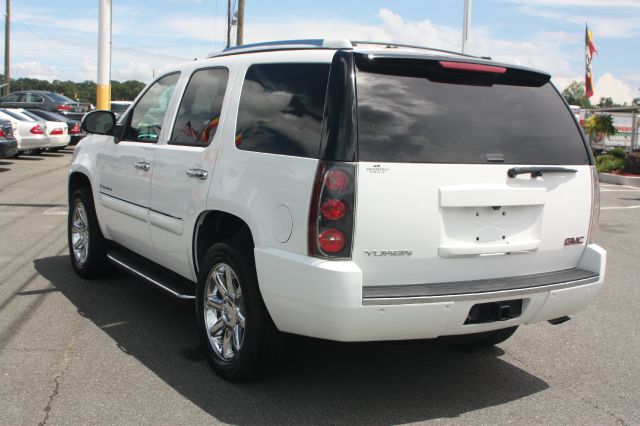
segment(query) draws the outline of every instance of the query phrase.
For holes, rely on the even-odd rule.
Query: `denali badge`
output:
[[[564,241],[564,246],[576,245],[583,244],[584,242],[584,236],[580,236],[582,237],[575,237],[566,238]]]
[[[412,255],[412,251],[410,250],[364,250],[364,253],[368,256],[410,256]]]

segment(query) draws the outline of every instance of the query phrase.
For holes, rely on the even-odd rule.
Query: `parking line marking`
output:
[[[600,189],[601,192],[636,192],[640,191],[640,188],[635,188],[637,189]]]
[[[50,208],[43,212],[44,215],[67,215],[68,213],[68,207],[66,206],[63,207],[57,206],[55,207]]]

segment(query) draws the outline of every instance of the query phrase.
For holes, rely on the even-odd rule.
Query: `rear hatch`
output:
[[[379,286],[438,283],[528,275],[576,268],[589,233],[592,199],[592,161],[576,121],[547,75],[524,69],[510,68],[457,59],[422,59],[356,55],[356,77],[358,116],[358,170],[355,226],[352,258],[363,270],[364,286]],[[521,167],[533,168],[534,172],[522,172]]]

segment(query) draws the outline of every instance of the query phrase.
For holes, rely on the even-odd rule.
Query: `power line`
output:
[[[46,40],[42,38],[34,31],[27,25],[19,19],[14,15],[12,18],[23,26],[37,38],[41,41],[47,45],[53,50],[62,56],[70,62],[75,65],[81,68],[82,68],[82,66],[67,56],[55,47],[52,45]]]

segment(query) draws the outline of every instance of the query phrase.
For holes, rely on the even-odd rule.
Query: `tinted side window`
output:
[[[228,70],[223,68],[197,70],[191,78],[187,86],[179,108],[171,138],[169,144],[204,146],[209,145],[215,135],[219,123],[228,77]]]
[[[176,73],[165,76],[154,83],[145,93],[133,109],[130,122],[126,130],[125,139],[140,142],[156,142],[159,136],[164,118],[166,112],[180,74]]]
[[[356,75],[358,103],[358,141],[359,161],[369,161],[468,164],[487,164],[490,157],[503,159],[503,164],[534,164],[577,165],[590,163],[587,151],[574,119],[551,83],[536,87],[502,84],[486,85],[470,84],[460,81],[454,83],[433,81],[422,76],[398,75],[358,71]]]
[[[25,99],[23,99],[23,102],[38,103],[40,103],[44,101],[44,98],[41,96],[37,94],[32,93],[29,93],[25,94]]]
[[[255,64],[248,69],[241,94],[236,132],[236,145],[239,149],[285,155],[317,158],[321,136],[321,126],[330,64],[317,64],[283,63],[281,64]]]
[[[22,94],[16,93],[12,94],[11,94],[2,99],[3,102],[18,102],[21,95]]]

